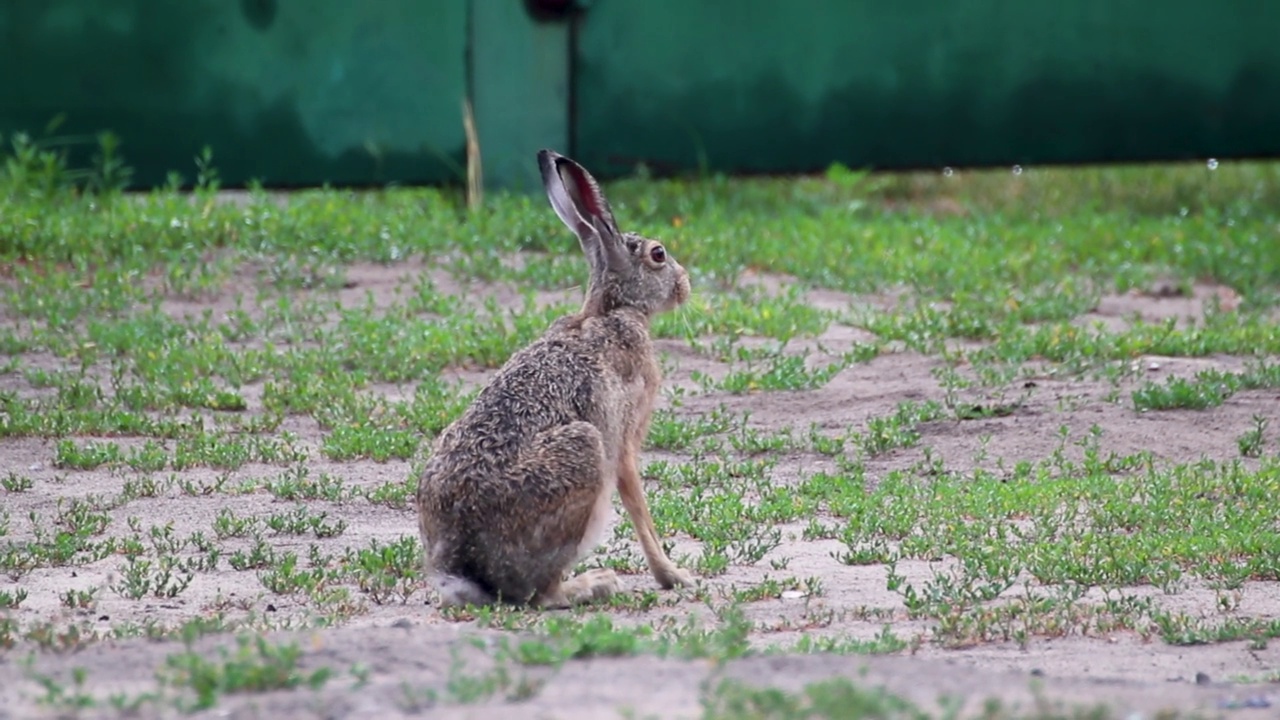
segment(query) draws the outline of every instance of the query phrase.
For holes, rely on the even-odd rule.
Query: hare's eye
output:
[[[656,264],[662,264],[665,260],[666,255],[663,247],[658,244],[651,248],[649,255],[652,261]]]

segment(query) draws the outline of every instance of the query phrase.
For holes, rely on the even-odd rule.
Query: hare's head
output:
[[[667,251],[661,242],[619,230],[608,203],[595,179],[579,164],[550,150],[541,150],[538,156],[543,182],[552,206],[560,218],[577,236],[590,265],[591,275],[584,312],[602,314],[618,308],[627,307],[638,309],[648,316],[673,309],[688,299],[690,288],[687,272]]]

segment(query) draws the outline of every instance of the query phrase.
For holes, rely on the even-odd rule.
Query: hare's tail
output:
[[[496,598],[489,592],[478,584],[466,578],[456,575],[443,573],[436,576],[434,583],[439,594],[439,607],[458,607],[468,605],[481,606],[493,604]]]

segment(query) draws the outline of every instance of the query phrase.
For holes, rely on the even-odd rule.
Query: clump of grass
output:
[[[333,675],[331,668],[323,667],[307,672],[299,667],[301,649],[295,644],[271,644],[263,637],[251,638],[240,636],[233,652],[222,646],[212,657],[189,649],[185,652],[168,656],[160,676],[166,687],[188,691],[194,697],[181,705],[186,712],[213,708],[221,696],[229,694],[256,693],[300,687],[321,688]]]
[[[809,718],[872,717],[899,720],[925,720],[929,714],[906,698],[893,694],[882,688],[870,689],[860,687],[850,679],[840,678],[808,684],[801,692],[795,693],[772,687],[760,688],[732,680],[722,680],[705,689],[702,696],[703,717],[709,720],[736,718]]]
[[[1135,408],[1140,411],[1151,410],[1186,409],[1201,410],[1219,406],[1235,393],[1244,390],[1280,387],[1280,366],[1275,365],[1259,364],[1240,374],[1211,370],[1200,371],[1190,380],[1180,377],[1170,377],[1163,386],[1148,382],[1133,392],[1132,396]]]
[[[1264,433],[1269,423],[1268,419],[1262,416],[1253,416],[1254,427],[1242,434],[1237,440],[1238,447],[1242,456],[1253,458],[1260,457],[1263,451]]]

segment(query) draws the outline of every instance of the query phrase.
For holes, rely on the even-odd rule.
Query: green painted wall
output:
[[[193,158],[206,143],[214,149],[214,164],[229,185],[257,178],[270,184],[383,182],[390,180],[429,182],[460,179],[465,160],[461,107],[466,85],[466,0],[369,0],[111,0],[6,0],[0,10],[0,134],[22,129],[38,134],[51,118],[65,112],[66,121],[57,134],[112,130],[122,137],[124,158],[136,168],[135,181],[142,186],[161,182],[172,168],[194,177]]]
[[[473,0],[470,26],[471,88],[486,185],[526,191],[541,190],[540,172],[535,161],[537,150],[548,147],[564,150],[570,144],[570,25],[565,22],[533,22],[523,3],[513,0]]]
[[[460,182],[466,175],[461,99],[470,90],[480,135],[486,182],[492,187],[537,188],[533,153],[544,145],[569,151],[602,176],[629,172],[641,161],[657,170],[814,171],[832,163],[889,168],[1279,155],[1280,141],[1280,4],[1249,0],[1176,0],[1155,4],[1133,0],[897,0],[725,0],[578,0],[574,20],[535,21],[519,0],[0,0],[0,133],[40,130],[54,115],[67,114],[61,134],[115,130],[139,185],[158,184],[172,168],[194,176],[193,156],[207,143],[227,185],[258,178],[271,185]]]
[[[593,170],[625,172],[642,160],[659,170],[696,168],[704,162],[712,169],[732,171],[789,171],[818,169],[838,160],[853,166],[901,167],[1221,157],[1280,154],[1280,4],[1245,0],[1173,0],[1157,3],[1128,0],[967,0],[963,2],[846,0],[691,2],[687,0],[594,0],[577,25],[575,68],[575,153]]]

